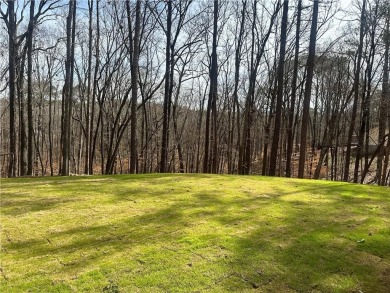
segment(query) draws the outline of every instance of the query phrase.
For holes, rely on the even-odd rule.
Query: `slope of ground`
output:
[[[224,175],[153,175],[138,175],[56,178],[25,178],[1,180],[1,249],[0,288],[2,292],[255,292],[388,292],[390,285],[390,192],[388,188],[329,182],[249,176],[245,177]]]

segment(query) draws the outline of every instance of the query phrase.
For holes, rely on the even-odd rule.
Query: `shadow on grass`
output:
[[[237,197],[225,197],[224,192],[215,188],[209,192],[202,191],[185,193],[191,186],[167,188],[155,191],[140,187],[132,188],[119,187],[119,192],[113,192],[110,202],[119,204],[129,200],[135,205],[145,197],[167,199],[166,205],[160,203],[140,214],[130,214],[118,222],[92,226],[87,223],[63,231],[47,233],[50,243],[42,239],[35,239],[5,244],[6,250],[13,250],[28,257],[50,257],[60,255],[64,271],[70,271],[87,267],[101,260],[111,258],[127,250],[134,266],[149,266],[147,262],[137,259],[143,255],[142,248],[149,245],[156,252],[164,246],[173,249],[175,254],[183,251],[200,256],[205,264],[223,266],[224,277],[211,280],[208,288],[214,284],[224,288],[236,283],[238,288],[257,289],[273,292],[291,291],[350,292],[385,292],[390,286],[390,279],[384,275],[390,271],[390,258],[388,240],[390,236],[389,226],[378,225],[377,221],[390,218],[389,201],[386,197],[386,190],[367,187],[357,195],[350,184],[326,185],[313,182],[303,182],[293,181],[294,191],[286,190],[275,185],[272,192],[263,197],[260,190],[254,190],[259,196],[241,191]],[[143,180],[148,180],[148,184],[168,184],[178,178],[201,180],[212,176],[178,176],[173,179],[171,175],[160,174],[137,177]],[[20,211],[28,212],[27,206],[32,205],[31,211],[57,207],[63,201],[42,203],[38,200],[26,201]],[[222,247],[228,257],[223,259],[209,257],[204,250],[208,247]],[[309,201],[289,196],[311,193],[322,196]],[[81,191],[89,190],[92,186],[80,186]],[[379,209],[369,209],[368,205],[377,205]],[[356,243],[360,238],[366,238],[365,243]],[[78,256],[80,251],[87,252],[83,257]],[[114,180],[127,180],[124,176]],[[220,182],[227,179],[222,175]],[[166,256],[167,263],[171,256]]]
[[[17,198],[9,199],[1,201],[1,213],[8,216],[19,216],[30,213],[35,212],[39,212],[54,209],[63,204],[69,203],[75,201],[75,199],[66,198],[50,197],[46,197],[24,196],[22,199],[19,195]]]

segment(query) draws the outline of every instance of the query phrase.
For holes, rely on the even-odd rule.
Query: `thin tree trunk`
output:
[[[67,20],[67,56],[65,64],[66,75],[65,79],[65,83],[63,92],[64,106],[64,110],[62,122],[62,153],[61,176],[69,176],[70,170],[70,156],[71,134],[72,101],[73,83],[73,75],[72,71],[74,66],[74,51],[75,29],[75,11],[76,1],[69,1],[69,10]]]
[[[215,174],[218,170],[218,142],[217,135],[218,131],[217,110],[217,95],[218,97],[217,88],[218,69],[217,58],[217,46],[218,24],[218,9],[219,7],[218,0],[214,0],[214,14],[213,31],[212,52],[211,59],[210,82],[210,88],[209,99],[213,102],[211,103],[212,113],[212,141],[212,145],[211,172]]]
[[[377,27],[377,23],[375,20],[371,27],[370,38],[370,45],[367,64],[365,83],[364,89],[366,89],[363,95],[362,104],[362,110],[361,125],[359,133],[359,140],[357,148],[357,152],[356,156],[354,172],[354,183],[358,183],[359,168],[361,159],[364,153],[365,161],[365,165],[369,164],[368,163],[368,157],[369,135],[370,106],[370,102],[372,93],[372,81],[373,77],[372,74],[374,63],[374,59],[376,51],[375,34]],[[378,10],[379,6],[377,3],[374,10],[374,18],[377,19],[378,15]]]
[[[268,29],[265,33],[261,41],[259,39],[257,46],[258,50],[256,54],[256,58],[255,59],[252,52],[250,71],[249,85],[248,92],[246,98],[246,104],[243,136],[242,139],[242,143],[240,147],[240,157],[242,161],[239,167],[240,174],[250,174],[251,168],[251,143],[251,133],[253,120],[255,87],[257,74],[261,59],[264,54],[266,45],[273,28],[276,17],[281,7],[280,0],[274,6],[274,10],[270,21]],[[256,29],[254,20],[252,28],[252,37],[254,40]],[[256,19],[256,4],[255,2],[254,11],[254,19]]]
[[[15,72],[16,48],[16,28],[14,6],[15,0],[8,0],[8,15],[9,19],[8,23],[9,43],[9,95],[9,138],[10,136],[9,152],[8,177],[14,177],[16,169],[16,146],[15,123],[15,105],[16,93],[15,88],[16,76]]]
[[[171,38],[172,16],[172,0],[167,0],[167,18],[166,41],[166,49],[165,80],[165,87],[163,109],[163,124],[162,135],[161,154],[160,169],[160,173],[166,173],[168,169],[168,160],[169,138],[169,133],[170,111],[171,102],[170,95],[170,71],[172,70],[171,65],[172,60],[170,60],[171,56]]]
[[[90,147],[91,131],[90,133],[91,125],[91,121],[93,118],[91,115],[91,96],[92,62],[92,58],[93,50],[92,46],[93,40],[93,0],[88,0],[89,14],[88,38],[88,60],[87,83],[87,93],[86,116],[85,140],[85,151],[84,174],[90,174],[90,168],[89,170],[90,160]]]
[[[238,94],[238,88],[240,80],[240,75],[241,53],[244,33],[245,25],[245,15],[247,2],[248,1],[244,0],[241,15],[240,31],[239,33],[237,47],[235,53],[235,77],[233,97],[234,101],[233,102],[232,125],[232,131],[230,140],[231,148],[229,156],[229,162],[232,166],[231,172],[233,172],[234,164],[232,164],[233,154],[232,156],[233,148],[234,130],[236,127],[237,135],[237,139],[236,152],[238,147],[239,148],[241,140],[240,121],[240,108]]]
[[[380,102],[379,118],[378,135],[378,143],[382,140],[385,135],[386,129],[386,117],[390,116],[389,108],[390,106],[389,71],[389,59],[390,37],[390,31],[389,27],[390,19],[390,8],[388,8],[387,13],[386,23],[386,27],[384,35],[385,49],[384,57],[383,74],[382,92]],[[385,154],[385,149],[386,148],[382,147],[378,154],[376,170],[376,176],[380,185],[385,185],[387,164],[384,164]],[[388,150],[386,159],[388,160]],[[390,124],[388,127],[390,128]]]
[[[343,181],[349,181],[349,174],[351,155],[351,149],[352,139],[355,128],[355,122],[357,114],[357,110],[359,95],[359,86],[361,66],[362,55],[363,49],[363,42],[365,31],[364,26],[365,28],[365,14],[366,0],[363,0],[360,23],[360,33],[358,50],[357,55],[357,60],[355,70],[354,82],[353,86],[354,94],[353,106],[352,111],[350,124],[348,132],[347,141],[347,146],[344,164],[344,168]]]
[[[301,130],[300,148],[300,152],[298,172],[298,178],[303,178],[304,176],[306,157],[307,133],[310,116],[310,101],[312,85],[313,78],[314,72],[314,67],[316,43],[317,34],[318,12],[319,0],[314,0],[314,4],[310,37],[309,49],[309,53],[307,63],[307,74],[305,90],[303,104],[303,110]]]
[[[264,139],[263,154],[262,175],[268,175],[268,159],[269,161],[268,155],[270,136],[271,127],[272,119],[272,114],[274,110],[276,97],[276,92],[271,88],[269,89],[270,95],[268,98],[267,107],[266,106],[267,110],[269,107],[269,112],[268,117],[265,117],[266,121],[266,123],[264,131]],[[275,76],[275,79],[271,81],[271,85],[272,84],[274,89],[276,88],[276,83],[277,81]]]
[[[277,85],[276,108],[275,115],[274,130],[271,150],[270,159],[270,163],[269,176],[276,176],[276,169],[278,157],[279,140],[280,136],[282,115],[283,93],[284,85],[284,70],[285,56],[287,37],[288,6],[289,3],[288,0],[284,0],[282,22],[280,39],[281,38],[279,59],[277,71]]]
[[[140,50],[139,45],[140,40],[141,22],[141,0],[137,0],[136,5],[135,29],[134,34],[134,39],[132,36],[132,31],[129,29],[130,49],[132,52],[130,53],[131,59],[131,85],[132,89],[131,104],[131,120],[130,143],[130,173],[136,173],[138,168],[137,138],[136,131],[137,133],[137,106],[138,84],[138,67]],[[131,28],[130,15],[130,7],[129,1],[126,1],[126,5],[127,9],[129,24],[129,28]]]
[[[30,18],[28,30],[27,45],[27,65],[28,69],[27,76],[27,87],[28,85],[27,92],[27,107],[28,135],[27,156],[27,175],[32,175],[33,169],[33,120],[32,97],[33,99],[32,86],[32,62],[33,42],[34,16],[35,0],[31,0],[30,5]]]
[[[253,14],[251,30],[251,44],[250,67],[250,71],[251,75],[248,93],[245,102],[245,110],[242,142],[240,146],[239,153],[239,174],[246,175],[250,174],[251,168],[251,132],[253,117],[253,115],[254,91],[253,89],[255,80],[255,76],[254,72],[257,68],[255,70],[255,48],[256,30],[257,8],[257,2],[255,1],[253,5]]]
[[[298,76],[299,56],[300,30],[301,22],[302,0],[298,0],[297,17],[296,34],[295,43],[295,47],[294,64],[293,75],[291,85],[292,88],[290,109],[288,115],[287,141],[286,167],[286,177],[291,177],[292,165],[292,157],[294,142],[294,117],[297,89],[298,88],[297,83]]]
[[[96,149],[96,146],[98,130],[101,117],[101,109],[100,107],[99,114],[96,128],[96,132],[94,129],[95,114],[96,98],[98,91],[98,78],[100,59],[100,32],[99,9],[99,0],[96,0],[96,34],[95,51],[96,49],[95,56],[95,63],[94,78],[92,93],[91,108],[91,112],[90,117],[91,115],[90,128],[90,135],[89,160],[88,158],[89,164],[89,170],[88,174],[93,174],[93,166]]]
[[[46,56],[47,68],[48,68],[49,84],[49,115],[48,126],[49,146],[49,158],[50,172],[50,176],[54,176],[53,163],[53,136],[52,125],[53,121],[52,108],[52,103],[53,85],[52,81],[54,80],[52,78],[51,65],[49,60],[49,56]]]
[[[27,174],[27,138],[25,118],[25,110],[24,87],[24,76],[25,64],[27,52],[27,46],[24,47],[20,55],[17,59],[18,60],[17,73],[17,94],[19,105],[19,149],[20,153],[19,160],[19,173],[22,177]]]

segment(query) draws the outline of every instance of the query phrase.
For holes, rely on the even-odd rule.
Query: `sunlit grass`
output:
[[[262,292],[389,292],[390,284],[390,190],[386,188],[339,183],[250,176],[246,177],[223,175],[169,175],[154,174],[86,177],[26,178],[1,180],[1,292],[229,292],[243,292],[256,290]]]

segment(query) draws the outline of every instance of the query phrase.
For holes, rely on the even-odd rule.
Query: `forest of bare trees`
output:
[[[161,0],[9,0],[0,0],[0,167],[1,177],[167,172],[251,174],[321,179],[390,185],[390,90],[389,86],[390,6],[389,0]]]

